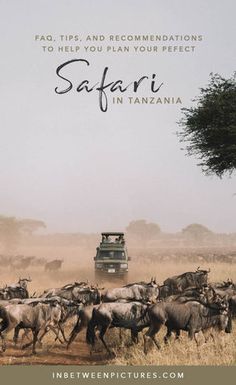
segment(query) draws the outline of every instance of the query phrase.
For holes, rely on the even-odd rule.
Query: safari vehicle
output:
[[[101,234],[102,238],[99,247],[96,248],[97,252],[94,258],[95,264],[95,279],[112,279],[116,277],[127,281],[128,273],[128,261],[132,260],[128,255],[127,249],[125,244],[124,233],[120,232],[105,232]]]

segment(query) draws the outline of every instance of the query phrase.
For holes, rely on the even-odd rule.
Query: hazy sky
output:
[[[235,69],[235,23],[236,5],[235,0],[218,1],[214,0],[166,0],[126,1],[36,0],[0,0],[1,9],[0,18],[1,55],[0,68],[1,111],[0,116],[0,214],[25,218],[33,218],[45,220],[49,231],[89,232],[124,229],[131,219],[143,219],[159,223],[163,231],[176,231],[193,222],[201,223],[218,232],[236,232],[236,193],[235,177],[222,179],[203,176],[196,159],[186,157],[175,134],[180,113],[181,105],[113,105],[110,96],[108,111],[104,113],[99,110],[97,93],[79,94],[74,91],[64,95],[57,95],[54,91],[55,87],[65,85],[55,74],[57,66],[68,60],[79,58],[90,60],[90,68],[73,65],[70,73],[76,85],[86,78],[94,83],[100,80],[104,67],[109,66],[108,80],[124,79],[128,83],[144,75],[155,73],[163,84],[159,96],[180,96],[184,106],[190,106],[192,98],[199,94],[199,88],[207,83],[210,72],[217,72],[229,78]],[[188,45],[197,45],[196,51],[192,53],[113,53],[109,52],[85,53],[82,48],[86,43],[80,41],[81,51],[77,53],[57,53],[56,48],[59,43],[58,35],[77,34],[84,39],[88,34],[113,35],[130,34],[177,35],[203,35],[203,42]],[[46,43],[34,42],[34,35],[49,35],[58,39],[54,42],[55,52],[45,54],[40,46]],[[143,42],[145,46],[183,44],[179,43]],[[148,87],[143,86],[142,96],[152,96]],[[97,46],[111,45],[97,42]],[[125,96],[133,96],[130,90]],[[67,42],[59,45],[71,45]]]

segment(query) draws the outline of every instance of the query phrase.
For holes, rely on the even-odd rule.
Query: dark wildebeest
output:
[[[161,299],[165,299],[169,296],[173,294],[172,291],[171,287],[170,287],[167,285],[161,285],[157,288],[159,288],[159,294],[158,299],[163,300]]]
[[[186,272],[180,275],[169,278],[164,281],[164,286],[168,286],[170,290],[170,294],[177,294],[192,286],[200,288],[207,284],[209,270],[201,270],[198,268],[196,272]]]
[[[38,335],[41,329],[45,330],[47,328],[56,327],[61,317],[61,307],[56,303],[52,303],[48,304],[38,304],[35,306],[20,304],[16,305],[16,304],[4,306],[0,306],[0,317],[2,320],[0,324],[0,336],[2,340],[2,351],[6,351],[6,344],[5,339],[7,334],[13,329],[15,329],[15,336],[14,340],[16,341],[18,334],[20,329],[31,329],[33,334],[32,349],[33,354],[36,354],[35,347],[37,341]],[[23,348],[28,346],[32,344],[30,343],[24,346]]]
[[[165,341],[166,343],[174,330],[179,337],[180,330],[187,331],[190,339],[196,338],[195,334],[201,331],[205,331],[211,328],[215,328],[221,331],[223,330],[229,333],[232,329],[231,315],[230,315],[228,302],[221,299],[217,303],[203,304],[197,301],[191,301],[184,303],[178,303],[172,302],[168,303],[162,302],[149,307],[148,314],[150,322],[150,326],[144,337],[144,352],[147,353],[147,337],[150,337],[158,348],[160,350],[160,343],[154,338],[164,324],[167,328],[167,333],[165,337]]]
[[[229,302],[229,307],[233,318],[235,318],[236,316],[236,295],[234,295],[230,297]]]
[[[85,328],[87,327],[89,322],[92,318],[93,309],[96,308],[98,308],[99,305],[90,305],[88,306],[84,306],[79,309],[78,314],[77,312],[78,317],[77,321],[71,332],[67,348],[68,349],[70,345],[74,340],[79,333]],[[124,303],[127,301],[122,301],[121,299],[121,303]],[[120,337],[121,339],[121,334]]]
[[[109,354],[113,356],[113,354],[107,345],[104,339],[104,336],[108,328],[115,327],[130,329],[133,342],[137,342],[138,334],[144,328],[149,326],[149,319],[147,311],[148,305],[145,305],[139,302],[130,302],[126,303],[114,302],[108,303],[102,303],[97,307],[93,309],[92,315],[92,319],[89,321],[87,329],[86,338],[87,343],[94,347],[95,341],[95,328],[99,328],[99,337],[106,349]]]
[[[89,322],[92,318],[93,309],[96,308],[98,308],[99,305],[91,305],[87,306],[84,306],[79,309],[77,313],[78,318],[77,321],[70,334],[69,340],[67,346],[67,350],[71,344],[75,339],[78,334],[84,329],[87,327]],[[120,340],[121,338],[121,333],[120,335]]]
[[[93,309],[98,307],[100,305],[88,305],[90,306],[81,307],[78,311],[77,316],[78,314],[78,317],[77,321],[70,334],[69,340],[67,345],[67,349],[68,349],[70,345],[74,340],[76,337],[83,329],[87,327],[89,322],[92,318]]]
[[[102,295],[102,302],[113,302],[123,300],[129,301],[154,302],[159,295],[159,291],[158,286],[153,278],[149,284],[144,282],[129,284],[125,286],[119,288],[107,289]]]
[[[31,282],[31,279],[29,278],[22,278],[24,279],[19,278],[19,280],[16,284],[12,284],[0,290],[0,299],[9,300],[15,298],[29,298],[29,293],[27,287],[27,282]]]
[[[54,260],[50,262],[46,263],[44,268],[45,270],[45,272],[53,272],[57,271],[61,268],[63,261],[62,259],[56,259],[58,260]]]

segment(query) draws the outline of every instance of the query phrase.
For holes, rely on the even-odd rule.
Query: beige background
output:
[[[215,232],[234,232],[236,226],[235,179],[206,178],[196,165],[197,160],[186,157],[175,134],[180,113],[180,105],[160,106],[147,106],[131,105],[114,106],[110,103],[108,112],[102,113],[98,107],[98,97],[95,93],[90,95],[79,95],[75,92],[64,95],[55,95],[54,88],[59,84],[54,70],[58,65],[71,58],[83,56],[91,62],[89,70],[72,70],[74,81],[89,77],[93,81],[98,81],[105,66],[109,66],[111,80],[121,78],[130,82],[141,75],[155,73],[164,84],[160,96],[181,96],[184,106],[191,106],[191,99],[197,95],[200,87],[205,85],[212,71],[229,77],[235,69],[235,49],[234,31],[236,6],[234,0],[219,1],[211,0],[181,0],[177,2],[169,0],[124,1],[38,0],[1,0],[0,29],[1,44],[0,81],[1,86],[0,127],[0,214],[43,219],[47,223],[49,232],[99,232],[103,230],[123,230],[130,220],[143,218],[149,221],[160,223],[163,230],[169,232],[177,231],[192,222],[203,223]],[[165,54],[109,54],[105,52],[94,54],[44,53],[33,37],[37,34],[78,34],[84,37],[88,34],[203,34],[203,40],[194,53]]]

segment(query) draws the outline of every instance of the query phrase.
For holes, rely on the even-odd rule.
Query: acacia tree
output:
[[[157,239],[161,232],[160,226],[158,224],[154,223],[148,223],[144,220],[140,219],[142,220],[139,220],[131,221],[126,229],[127,233],[131,236],[135,237],[135,238],[145,242],[149,240]]]
[[[226,79],[218,74],[210,74],[210,80],[208,84],[205,88],[200,88],[200,95],[193,100],[197,103],[195,107],[187,108],[182,109],[184,117],[180,120],[179,125],[183,128],[177,134],[181,142],[186,144],[187,155],[195,155],[200,160],[199,164],[206,175],[215,174],[220,177],[225,173],[231,174],[236,168],[236,71],[231,78]]]
[[[40,228],[45,228],[46,226],[44,222],[39,220],[29,219],[18,219],[14,217],[9,217],[0,215],[0,242],[4,247],[6,251],[12,252],[15,250],[17,245],[21,238],[23,234],[31,235]]]
[[[26,218],[28,219],[24,219],[20,220],[20,224],[21,232],[26,234],[29,236],[31,236],[33,233],[42,228],[46,228],[46,226],[44,222],[40,220],[30,219]]]
[[[205,239],[207,237],[211,235],[212,235],[212,231],[207,228],[207,227],[197,223],[193,223],[182,229],[182,234],[196,241],[201,241]]]

